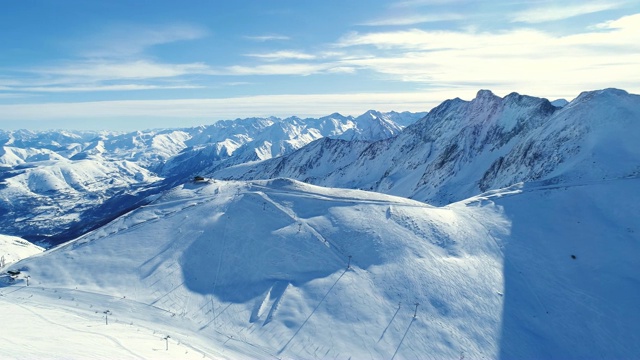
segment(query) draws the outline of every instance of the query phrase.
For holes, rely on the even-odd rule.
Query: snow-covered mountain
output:
[[[17,233],[31,240],[45,240],[54,235],[68,230],[71,225],[77,224],[84,219],[85,213],[115,197],[132,194],[160,180],[156,175],[130,161],[114,161],[105,159],[99,155],[74,160],[62,158],[50,160],[31,161],[27,164],[15,166],[1,173],[0,192],[0,211],[2,211],[2,227],[5,232]],[[84,231],[96,226],[89,221]]]
[[[227,131],[214,131],[219,134],[217,139],[199,142],[166,162],[157,172],[170,179],[173,185],[181,183],[187,178],[204,173],[210,173],[234,165],[271,159],[289,154],[313,141],[324,137],[349,140],[381,140],[397,135],[405,128],[402,124],[415,122],[426,113],[382,113],[371,110],[358,117],[346,117],[336,113],[319,119],[302,119],[294,117],[283,119],[272,118],[262,119],[250,119],[242,121],[216,123],[213,127],[222,126]]]
[[[402,341],[408,342],[398,350],[405,357],[415,357],[427,351],[439,357],[457,356],[462,351],[494,357],[498,352],[502,284],[499,254],[480,223],[471,217],[479,208],[439,209],[414,201],[358,191],[320,188],[279,178],[270,182],[190,184],[174,189],[153,202],[85,236],[15,265],[42,295],[74,299],[84,317],[99,305],[91,296],[86,304],[84,294],[98,294],[118,301],[110,306],[114,320],[134,323],[154,315],[192,337],[218,339],[209,346],[219,346],[229,336],[253,346],[265,356],[308,358],[324,355],[335,357],[391,357]],[[505,231],[497,213],[487,212],[492,224],[496,234]],[[128,310],[148,304],[142,319]],[[415,302],[422,303],[414,320]],[[401,339],[408,328],[412,336]],[[444,338],[452,343],[444,347]]]
[[[520,182],[545,180],[557,183],[567,182],[572,183],[638,176],[640,172],[640,149],[637,145],[637,139],[640,134],[640,96],[613,89],[584,93],[562,108],[554,106],[547,100],[513,93],[501,98],[486,90],[480,91],[472,101],[450,100],[433,109],[429,114],[396,136],[367,144],[326,139],[309,145],[292,154],[257,164],[247,164],[217,171],[212,176],[230,179],[252,179],[286,177],[324,186],[358,188],[407,197],[442,205],[460,200],[490,189],[501,188]]]
[[[0,290],[0,307],[19,313],[23,330],[18,337],[11,327],[0,327],[0,336],[29,346],[2,346],[2,357],[30,358],[52,348],[69,359],[96,356],[127,358],[189,357],[212,358],[356,358],[360,359],[471,358],[542,358],[546,359],[633,358],[640,349],[640,318],[636,309],[640,296],[636,267],[640,209],[639,179],[615,180],[577,186],[554,186],[532,183],[494,191],[439,208],[403,198],[355,190],[322,188],[281,178],[269,181],[243,182],[210,181],[179,186],[150,203],[78,239],[11,266],[22,273]],[[54,330],[63,333],[67,343],[63,350],[45,335]],[[86,337],[98,338],[98,347],[87,354]],[[32,285],[25,288],[27,275]]]
[[[0,269],[4,268],[20,260],[40,253],[45,250],[41,247],[37,246],[19,237],[9,236],[0,234]]]
[[[212,125],[185,129],[152,130],[129,133],[52,131],[40,132],[24,131],[0,131],[0,214],[0,225],[4,232],[47,244],[54,244],[74,238],[144,203],[146,197],[186,181],[208,169],[218,169],[250,161],[264,160],[288,154],[315,140],[324,137],[376,140],[396,135],[409,123],[422,117],[424,113],[382,113],[370,111],[357,118],[335,114],[320,119],[278,118],[257,118],[218,122]]]

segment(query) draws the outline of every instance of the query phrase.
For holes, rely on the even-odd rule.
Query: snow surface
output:
[[[501,253],[496,239],[484,229],[489,228],[495,235],[507,232],[508,225],[494,206],[437,208],[410,200],[361,191],[321,188],[285,179],[264,182],[219,182],[186,185],[175,189],[150,204],[76,240],[14,265],[23,272],[15,284],[0,290],[6,312],[20,304],[20,315],[28,318],[33,310],[38,322],[52,322],[55,329],[77,317],[64,331],[73,339],[82,336],[88,325],[95,336],[105,336],[100,354],[128,357],[156,357],[149,352],[163,344],[152,334],[166,334],[187,344],[192,350],[207,356],[305,358],[418,358],[430,353],[435,358],[452,358],[464,353],[487,357],[498,357],[503,286]],[[42,355],[52,341],[35,336],[28,337],[31,347],[11,349],[14,357]],[[66,357],[81,358],[86,355],[85,342],[50,348]],[[124,333],[101,325],[108,308]],[[142,334],[128,341],[135,327]],[[30,275],[30,287],[23,286],[26,275]],[[39,333],[33,329],[19,334]],[[351,268],[346,268],[351,254]]]
[[[11,264],[20,260],[42,252],[45,250],[41,247],[37,246],[21,238],[13,236],[4,235],[0,234],[0,257],[4,258],[5,267],[7,267]]]
[[[464,201],[468,206],[479,205],[488,200],[502,208],[504,217],[510,222],[510,232],[504,248],[504,297],[500,346],[500,358],[557,359],[633,359],[640,351],[640,293],[638,265],[640,222],[640,178],[631,177],[590,182],[547,185],[540,183],[524,184]]]
[[[21,320],[18,327],[1,327],[0,336],[20,345],[2,349],[3,358],[30,358],[54,354],[70,358],[149,358],[170,357],[315,359],[320,358],[395,359],[436,358],[538,358],[549,359],[634,358],[640,350],[640,291],[637,264],[640,205],[639,178],[626,178],[594,182],[563,184],[528,183],[493,191],[441,208],[414,201],[365,191],[323,188],[285,179],[248,182],[213,181],[180,186],[138,209],[74,241],[13,265],[22,270],[21,278],[0,289],[0,308]],[[94,351],[86,350],[91,337],[100,344]],[[105,325],[104,310],[111,310],[110,325]],[[162,338],[171,335],[167,353]],[[27,288],[23,278],[29,274],[31,283]],[[58,339],[68,339],[63,348]]]

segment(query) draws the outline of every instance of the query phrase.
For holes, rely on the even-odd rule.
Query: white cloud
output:
[[[441,5],[445,5],[463,2],[466,0],[405,0],[403,1],[399,1],[392,3],[391,7],[415,7],[424,6]]]
[[[281,35],[263,35],[259,36],[245,36],[244,38],[249,40],[261,42],[272,41],[279,41],[290,40],[290,37]]]
[[[547,5],[530,9],[514,14],[511,20],[512,22],[539,23],[561,20],[577,16],[599,12],[618,8],[624,5],[622,2],[589,2],[580,4],[570,5],[566,4],[562,5]]]
[[[249,85],[253,84],[252,82],[242,81],[239,81],[235,82],[227,82],[223,83],[223,85],[228,86],[238,86]]]
[[[0,91],[38,92],[45,93],[78,92],[107,91],[125,91],[171,89],[202,88],[202,86],[191,84],[184,80],[184,76],[193,75],[214,75],[215,71],[203,63],[173,64],[160,63],[144,60],[131,61],[105,60],[82,60],[74,62],[68,62],[55,66],[24,69],[11,78],[4,79]]]
[[[361,45],[373,46],[379,49],[397,49],[438,51],[456,49],[471,49],[484,48],[488,46],[499,47],[519,45],[522,49],[527,47],[521,45],[533,42],[537,43],[545,37],[544,33],[532,30],[515,30],[510,32],[494,33],[457,32],[453,31],[427,31],[415,29],[401,31],[361,33],[353,32],[343,37],[336,45],[340,47],[351,47]]]
[[[607,21],[596,25],[592,28],[599,29],[617,29],[621,30],[630,29],[634,31],[640,28],[640,24],[638,24],[638,20],[640,20],[639,13],[634,15],[624,16],[624,17],[614,20]]]
[[[196,86],[189,84],[156,84],[159,79],[175,79],[188,75],[213,73],[209,66],[199,62],[191,63],[165,63],[148,60],[144,53],[151,47],[181,41],[198,39],[208,35],[207,29],[187,24],[171,24],[162,26],[121,25],[109,29],[75,44],[80,47],[80,57],[55,64],[23,69],[12,69],[14,76],[4,82],[11,85],[13,90],[40,92],[70,92],[147,90],[165,88],[191,88]],[[153,83],[129,84],[120,82],[131,80],[138,82],[148,81]]]
[[[286,59],[307,60],[311,60],[316,58],[316,56],[310,54],[289,50],[282,50],[284,51],[279,51],[268,53],[262,53],[246,54],[246,56],[259,58],[269,60],[282,60]]]
[[[0,98],[5,99],[7,99],[22,98],[26,96],[24,94],[16,93],[0,93]]]
[[[401,26],[443,21],[459,20],[465,18],[459,14],[449,13],[444,14],[416,15],[411,15],[402,17],[390,18],[374,20],[370,21],[360,24],[366,26]]]
[[[304,76],[319,73],[331,71],[332,69],[342,67],[341,65],[332,63],[320,63],[316,64],[304,63],[283,63],[279,64],[268,64],[252,66],[242,66],[238,65],[234,66],[230,66],[215,72],[219,75],[300,75]]]

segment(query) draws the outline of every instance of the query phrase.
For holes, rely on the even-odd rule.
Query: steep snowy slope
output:
[[[606,177],[613,178],[635,174],[640,170],[640,149],[636,140],[640,135],[640,96],[629,94],[621,90],[609,89],[584,93],[561,109],[553,106],[545,99],[522,96],[514,93],[501,98],[486,90],[480,91],[474,100],[468,101],[457,99],[446,101],[415,124],[406,128],[400,135],[375,142],[367,147],[345,143],[324,143],[333,148],[329,152],[316,144],[303,148],[291,155],[249,166],[219,170],[213,176],[230,179],[248,179],[271,178],[280,176],[294,178],[320,185],[368,189],[380,192],[414,198],[436,204],[451,203],[490,189],[500,188],[523,181],[562,181],[571,179],[596,180]],[[313,164],[342,164],[319,168]],[[345,154],[355,161],[349,161],[339,158]],[[313,175],[305,173],[306,168],[313,168]]]
[[[150,204],[72,242],[14,265],[31,278],[31,286],[15,292],[23,282],[1,290],[3,300],[27,301],[31,305],[65,309],[81,318],[101,318],[94,311],[111,310],[110,321],[153,329],[183,340],[201,352],[212,355],[228,348],[251,358],[394,358],[420,358],[428,354],[436,358],[478,357],[495,358],[499,353],[503,285],[500,241],[495,237],[508,232],[508,225],[495,206],[436,208],[410,200],[354,190],[326,189],[278,178],[268,182],[191,184],[176,188]],[[40,350],[37,342],[16,353],[30,355]],[[64,356],[78,356],[71,346]]]
[[[581,182],[623,178],[640,174],[640,100],[640,95],[631,95],[621,90],[608,89],[606,90],[583,93],[559,111],[543,126],[533,131],[509,153],[495,161],[480,182],[480,188],[487,189],[520,181],[547,179],[551,182]]]

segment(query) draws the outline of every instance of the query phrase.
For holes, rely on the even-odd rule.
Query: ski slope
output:
[[[415,201],[369,192],[322,188],[283,179],[259,182],[214,182],[207,184],[188,184],[172,190],[150,204],[76,240],[14,265],[23,272],[14,285],[0,289],[3,309],[18,309],[22,315],[45,313],[34,322],[68,323],[66,317],[78,318],[64,329],[71,339],[84,336],[80,329],[101,333],[104,347],[95,357],[106,356],[156,358],[153,348],[163,345],[158,334],[171,336],[205,357],[288,358],[415,358],[430,354],[435,358],[453,358],[463,353],[487,357],[497,357],[503,294],[502,261],[496,240],[483,229],[487,226],[496,234],[507,232],[507,224],[495,207],[435,208]],[[12,349],[8,356],[37,356],[50,347],[49,340],[38,337],[32,347]],[[80,341],[77,347],[67,346],[62,355],[82,359],[87,351]],[[105,309],[123,332],[102,324]],[[39,334],[36,327],[16,333]],[[138,339],[126,335],[141,328]],[[24,287],[27,274],[30,278],[30,287]]]
[[[324,188],[285,179],[247,182],[212,181],[178,186],[147,205],[69,243],[18,262],[10,268],[22,270],[19,278],[0,289],[0,307],[7,324],[0,333],[12,346],[0,349],[1,358],[148,358],[413,359],[540,358],[549,359],[634,358],[640,350],[640,317],[636,310],[640,297],[637,263],[640,205],[639,178],[631,177],[592,182],[559,184],[529,183],[493,191],[444,207],[434,207],[411,200],[365,191]]]

